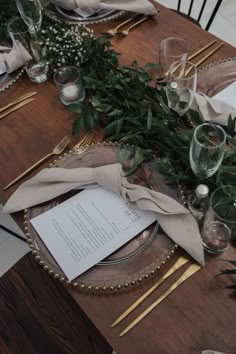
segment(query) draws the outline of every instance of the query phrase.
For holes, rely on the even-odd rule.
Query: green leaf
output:
[[[231,113],[228,118],[227,127],[229,135],[231,135],[233,137],[235,133],[236,123],[236,117],[234,118],[233,119]]]
[[[84,126],[87,131],[91,131],[93,129],[94,125],[94,118],[92,112],[88,110],[89,111],[84,111],[83,114],[83,122]]]
[[[218,260],[222,261],[227,262],[231,264],[236,267],[236,261],[232,260],[220,259]]]
[[[70,112],[77,113],[81,113],[83,108],[83,105],[80,103],[76,103],[74,104],[70,104],[67,108]]]
[[[81,117],[80,117],[76,119],[75,119],[73,123],[72,130],[72,135],[74,135],[80,131],[81,128],[82,130],[83,126],[83,121]]]
[[[236,274],[236,270],[230,269],[224,269],[222,270],[221,270],[219,274],[215,275],[217,276],[231,274]]]
[[[132,174],[138,169],[139,165],[143,162],[144,158],[144,155],[143,150],[138,147],[136,147],[135,150],[133,162],[133,164],[131,168],[126,175],[127,176],[131,175]]]

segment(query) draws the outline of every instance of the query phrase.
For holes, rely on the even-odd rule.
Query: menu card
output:
[[[235,108],[236,108],[236,81],[221,91],[212,98],[219,100],[228,104]]]
[[[150,225],[158,218],[155,212],[140,210],[125,200],[120,196],[102,187],[97,188],[85,190],[57,206],[42,214],[30,220],[33,226],[69,280],[72,280],[108,256]]]

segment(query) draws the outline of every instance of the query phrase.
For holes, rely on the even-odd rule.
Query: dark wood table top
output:
[[[0,279],[0,353],[61,353],[102,354],[111,353],[112,347],[120,354],[188,354],[199,353],[205,349],[212,349],[232,354],[236,352],[236,339],[235,335],[236,319],[235,299],[230,296],[224,286],[232,282],[232,277],[213,278],[218,272],[222,265],[217,259],[221,258],[230,259],[236,258],[235,248],[231,247],[220,257],[206,257],[206,266],[176,290],[129,333],[120,339],[119,334],[126,324],[156,299],[160,291],[154,293],[131,315],[113,330],[110,325],[117,316],[152,284],[172,263],[166,264],[161,272],[139,286],[120,292],[98,293],[86,293],[77,289],[66,288],[43,270],[35,261],[32,255],[28,254]],[[0,200],[4,204],[20,183],[4,192],[3,187],[32,164],[53,148],[56,143],[66,134],[70,134],[73,120],[58,99],[56,89],[51,81],[36,85],[23,76],[10,88],[1,94],[1,105],[6,104],[26,92],[37,89],[38,94],[34,102],[15,112],[1,121],[0,186]],[[166,37],[175,36],[183,37],[190,42],[191,50],[195,51],[216,37],[162,6],[156,5],[161,9],[160,16],[149,19],[133,31],[125,38],[116,37],[111,40],[116,50],[121,53],[120,60],[121,64],[130,65],[134,59],[141,65],[158,60],[157,46],[160,40]],[[208,62],[230,57],[236,56],[236,49],[225,42],[224,47],[210,58]],[[93,26],[97,33],[115,26],[121,20],[117,20]],[[21,226],[23,221],[22,212],[13,214],[15,219]],[[50,162],[48,161],[32,172],[31,177]],[[71,139],[71,147],[80,139],[80,134]],[[161,290],[166,289],[171,283],[167,280]],[[96,136],[101,138],[102,133],[98,131]]]

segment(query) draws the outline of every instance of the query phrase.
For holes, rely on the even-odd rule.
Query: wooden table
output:
[[[211,349],[227,352],[231,354],[236,353],[236,310],[235,301],[223,287],[234,280],[229,277],[213,278],[222,266],[216,257],[206,257],[206,267],[197,273],[171,295],[128,334],[121,338],[117,335],[134,316],[153,302],[159,292],[153,293],[139,309],[122,323],[113,329],[109,328],[114,319],[147,288],[155,281],[156,276],[134,288],[121,292],[90,294],[67,288],[51,277],[37,265],[32,255],[28,254],[0,279],[0,354],[15,353],[56,353],[107,354],[113,348],[120,354],[196,354],[205,349]],[[4,192],[3,187],[16,176],[49,151],[67,133],[71,132],[72,121],[58,99],[56,89],[50,81],[36,86],[24,76],[11,87],[1,94],[1,105],[6,104],[22,94],[31,90],[38,90],[37,100],[21,109],[0,122],[1,127],[0,160],[1,171],[0,176],[0,200],[4,204],[18,185]],[[216,37],[160,5],[160,17],[150,19],[134,30],[125,38],[114,38],[112,42],[116,50],[121,53],[120,62],[128,66],[135,58],[141,66],[148,62],[157,62],[157,45],[162,38],[179,35],[189,41],[193,52]],[[236,55],[236,49],[225,43],[224,47],[210,58],[208,62]],[[119,20],[109,23],[99,24],[94,27],[97,32],[116,26]],[[235,258],[236,253],[233,247],[223,254],[225,259]],[[22,225],[22,212],[14,214],[15,219]],[[71,147],[79,140],[80,136],[72,138]],[[49,163],[47,162],[33,172],[31,176]],[[167,281],[163,286],[162,291],[171,283]],[[170,266],[166,264],[164,271]]]

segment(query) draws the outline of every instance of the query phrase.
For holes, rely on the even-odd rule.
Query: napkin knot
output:
[[[94,171],[94,179],[99,185],[116,193],[117,194],[122,195],[124,198],[122,191],[121,180],[122,166],[119,164],[115,164],[111,165],[107,165],[95,168]]]

